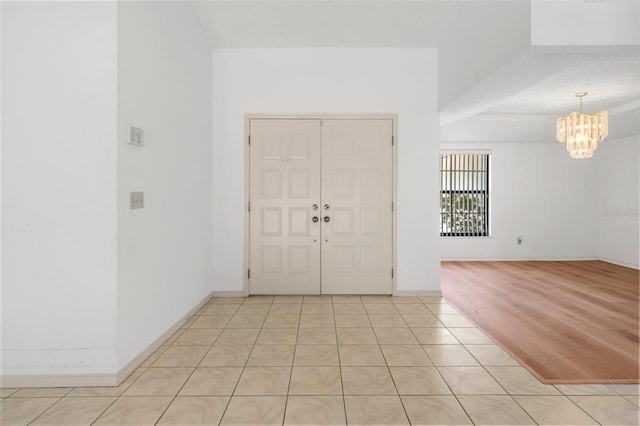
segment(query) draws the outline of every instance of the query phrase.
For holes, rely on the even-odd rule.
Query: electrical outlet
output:
[[[518,236],[517,239],[517,245],[521,245],[523,241],[523,237],[522,236]]]
[[[144,207],[144,192],[130,192],[130,209],[143,209]]]

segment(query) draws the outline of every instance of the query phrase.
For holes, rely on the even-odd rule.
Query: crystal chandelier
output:
[[[557,123],[557,138],[559,142],[566,143],[566,147],[572,158],[589,158],[593,156],[593,152],[597,149],[598,143],[602,141],[608,134],[608,117],[607,112],[603,110],[593,115],[582,113],[582,101],[587,92],[581,92],[576,94],[580,101],[580,112],[573,112],[566,116],[558,118]]]

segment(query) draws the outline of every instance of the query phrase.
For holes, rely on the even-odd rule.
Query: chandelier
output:
[[[593,152],[597,149],[598,143],[602,141],[608,134],[608,117],[607,112],[603,110],[593,115],[582,113],[582,101],[588,92],[581,92],[576,94],[580,101],[580,112],[573,112],[563,117],[558,118],[557,123],[557,138],[559,142],[566,143],[566,147],[572,158],[589,158],[593,156]]]

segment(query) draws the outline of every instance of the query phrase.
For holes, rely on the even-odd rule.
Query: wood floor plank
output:
[[[600,261],[545,262],[541,261],[479,262],[464,262],[444,261],[442,265],[442,295],[545,383],[640,383],[639,355],[640,327],[639,317],[640,271]]]

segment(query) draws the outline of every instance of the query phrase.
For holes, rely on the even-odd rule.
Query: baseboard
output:
[[[244,293],[241,289],[240,291],[215,291],[211,293],[211,296],[214,297],[222,298],[229,297],[244,297]]]
[[[396,290],[393,296],[396,297],[442,297],[442,292],[439,290]]]
[[[637,264],[633,264],[614,260],[605,258],[601,258],[600,260],[604,262],[619,266],[625,267],[637,270],[640,270],[640,266]]]
[[[441,261],[460,262],[517,262],[532,261],[551,262],[558,261],[556,262],[575,261],[595,261],[600,259],[593,257],[560,257],[556,258],[542,257],[507,257],[485,258],[462,257],[458,258],[441,258]]]
[[[120,369],[117,373],[109,374],[65,374],[43,375],[0,375],[0,387],[5,388],[30,388],[53,387],[106,387],[119,385],[171,336],[178,330],[213,297],[216,292],[212,292],[201,301],[160,336],[156,339],[124,367]]]
[[[189,318],[199,311],[212,297],[215,297],[215,291],[210,293],[173,325],[162,334],[133,359],[117,373],[117,385],[121,384],[132,373],[152,354],[166,341],[187,322]]]
[[[8,375],[0,376],[0,388],[37,388],[60,387],[108,387],[117,385],[117,374],[97,374],[75,375],[71,374],[67,375],[61,374],[59,375]]]

